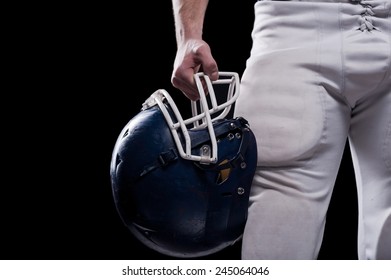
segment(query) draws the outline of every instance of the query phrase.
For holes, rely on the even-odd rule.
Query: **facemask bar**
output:
[[[193,123],[194,128],[200,127],[204,127],[208,125],[208,120],[204,116],[205,109],[207,109],[210,116],[215,113],[222,111],[219,115],[211,119],[211,122],[214,122],[215,120],[222,119],[228,114],[231,109],[231,105],[235,102],[238,97],[239,93],[239,77],[237,73],[231,72],[219,72],[219,79],[215,81],[211,82],[208,76],[203,73],[199,73],[195,74],[195,81],[197,85],[198,90],[200,94],[200,100],[196,101],[191,101],[192,114],[194,118],[186,120]],[[226,98],[226,102],[218,104],[214,90],[213,85],[223,85],[225,84],[229,85],[227,94]],[[205,92],[201,81],[203,78],[206,82],[208,95]],[[208,96],[211,103],[211,108],[209,108],[207,101]],[[200,112],[197,110],[200,109]]]
[[[219,76],[218,80],[212,82],[206,74],[202,73],[198,73],[194,75],[195,80],[200,96],[199,101],[191,101],[192,117],[184,120],[174,101],[166,90],[160,89],[154,92],[143,104],[143,109],[153,106],[157,104],[161,110],[168,124],[180,155],[184,159],[196,161],[205,164],[213,163],[217,162],[217,142],[213,127],[212,122],[223,118],[229,113],[231,106],[236,100],[239,94],[239,77],[237,73],[233,72],[219,72]],[[191,154],[191,139],[188,132],[188,125],[194,126],[190,129],[194,129],[207,127],[212,146],[210,156],[201,156]],[[220,85],[223,84],[229,84],[226,102],[218,105],[214,90],[213,85]],[[175,123],[164,104],[164,99],[169,104],[176,119]],[[178,128],[182,131],[185,143],[185,149],[183,147],[178,134]],[[205,79],[208,95],[204,91],[201,79]],[[219,112],[223,111],[212,119],[211,115]],[[207,95],[210,101],[211,107],[209,109]],[[197,108],[201,108],[199,113]],[[224,79],[220,77],[229,77]]]

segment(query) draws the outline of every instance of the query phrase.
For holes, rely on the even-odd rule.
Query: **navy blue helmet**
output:
[[[119,215],[132,234],[142,243],[152,249],[163,254],[180,258],[195,258],[215,253],[233,244],[241,238],[246,220],[250,189],[256,167],[257,155],[256,141],[248,123],[243,117],[229,117],[231,109],[239,94],[239,78],[237,73],[221,72],[218,81],[210,81],[208,77],[201,72],[194,75],[200,94],[200,101],[191,101],[192,117],[184,120],[171,96],[164,90],[157,90],[144,102],[141,111],[137,114],[125,125],[116,142],[111,159],[110,172],[113,196]],[[215,91],[219,87],[226,89],[223,101],[218,101]]]

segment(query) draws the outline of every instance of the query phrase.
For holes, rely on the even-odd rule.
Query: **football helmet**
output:
[[[191,101],[191,118],[184,118],[172,98],[167,91],[160,89],[154,92],[142,105],[141,109],[125,126],[118,137],[113,150],[110,168],[112,191],[116,207],[122,220],[136,238],[149,248],[166,255],[181,258],[195,258],[215,253],[233,244],[241,238],[246,220],[250,189],[256,167],[257,149],[255,137],[247,121],[242,117],[227,117],[239,95],[239,78],[236,72],[220,72],[218,80],[212,82],[207,75],[200,73],[195,74],[194,78],[200,94],[199,101]],[[217,88],[224,89],[225,94],[217,96]]]

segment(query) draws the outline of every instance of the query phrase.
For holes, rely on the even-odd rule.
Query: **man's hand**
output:
[[[177,53],[174,64],[174,67],[171,79],[172,85],[183,92],[188,99],[195,101],[199,99],[199,92],[194,80],[194,74],[200,71],[202,71],[213,81],[217,80],[219,76],[217,64],[212,55],[210,47],[204,40],[189,40],[178,47]]]

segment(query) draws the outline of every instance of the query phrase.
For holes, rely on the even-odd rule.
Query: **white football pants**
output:
[[[349,138],[355,172],[359,202],[358,255],[360,259],[391,259],[391,39],[391,0],[339,1],[299,1],[260,1],[255,3],[255,20],[252,33],[253,45],[241,83],[241,95],[236,104],[235,115],[246,117],[257,138],[259,159],[257,171],[252,185],[248,220],[243,237],[242,259],[316,259],[322,242],[326,215],[346,141]]]

